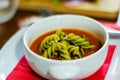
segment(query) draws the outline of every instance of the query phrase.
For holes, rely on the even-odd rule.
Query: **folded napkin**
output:
[[[25,56],[23,56],[16,66],[11,73],[7,76],[6,80],[48,80],[44,78],[35,73],[30,67],[27,61],[26,60]],[[100,69],[95,73],[91,76],[83,80],[104,80],[105,77],[107,72],[110,65],[111,60],[116,46],[114,45],[109,45],[107,56],[107,57],[104,63]]]
[[[111,62],[114,51],[116,47],[115,45],[109,45],[107,56],[107,57],[103,65],[102,66],[96,73],[89,77],[83,80],[104,80],[104,79],[106,75]]]

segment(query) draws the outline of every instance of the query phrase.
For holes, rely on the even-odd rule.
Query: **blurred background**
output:
[[[0,48],[2,47],[11,36],[19,30],[26,25],[30,24],[38,20],[39,19],[49,16],[59,14],[75,14],[88,16],[93,18],[97,20],[109,21],[110,22],[115,23],[117,21],[120,7],[120,0],[0,0]]]

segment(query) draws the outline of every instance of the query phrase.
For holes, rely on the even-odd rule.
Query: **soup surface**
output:
[[[81,58],[89,55],[95,52],[102,47],[102,43],[101,42],[97,36],[87,31],[82,30],[74,28],[65,28],[61,30],[67,34],[74,33],[76,35],[83,36],[84,35],[90,43],[90,44],[95,46],[96,47],[84,50],[84,55],[81,56]],[[31,45],[30,44],[30,49],[37,54],[41,56],[41,54],[42,56],[44,52],[42,50],[40,51],[39,47],[40,49],[40,45],[43,40],[44,39],[48,36],[53,34],[57,31],[56,30],[52,30],[52,31],[47,32],[43,34],[33,41]],[[60,59],[58,55],[51,58],[52,59],[56,59],[60,60],[61,58]],[[70,59],[75,59],[71,56],[72,58]]]

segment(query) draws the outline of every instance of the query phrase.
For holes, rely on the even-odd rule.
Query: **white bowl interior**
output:
[[[103,43],[104,43],[104,42],[106,38],[106,33],[104,28],[100,26],[104,26],[103,25],[90,18],[82,16],[68,15],[61,15],[63,16],[58,15],[56,16],[54,16],[43,19],[30,26],[27,31],[25,35],[25,39],[28,46],[29,46],[32,41],[35,41],[33,40],[42,34],[44,34],[46,32],[54,29],[71,27],[72,28],[78,28],[84,30],[88,30],[89,32],[93,32],[92,33],[97,35]]]

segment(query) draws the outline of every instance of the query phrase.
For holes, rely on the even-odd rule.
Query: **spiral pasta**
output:
[[[74,45],[78,45],[76,46],[83,44],[85,41],[86,43],[86,38],[84,37],[79,36],[72,33],[68,34],[67,40],[73,44]]]
[[[56,43],[53,43],[52,46],[51,46],[47,49],[44,51],[43,57],[49,58],[53,58],[54,56],[58,56],[59,54],[59,58],[62,59],[70,60],[71,58],[69,53],[67,49],[69,49],[66,47],[68,46],[62,43],[58,43],[60,42]]]
[[[68,52],[74,57],[76,58],[74,59],[81,58],[82,57],[80,51],[79,52],[79,47],[77,46],[69,46],[68,48]]]
[[[95,47],[95,45],[91,45],[89,41],[88,41],[86,36],[82,35],[84,36],[75,35],[74,33],[65,34],[67,33],[62,32],[62,30],[60,29],[56,31],[57,32],[53,34],[48,36],[44,39],[43,40],[40,45],[39,48],[40,53],[42,51],[43,51],[43,55],[41,56],[48,58],[54,58],[56,55],[59,59],[64,60],[69,60],[73,58],[73,59],[77,59],[82,57],[85,53],[86,48],[87,49],[91,49]]]
[[[62,31],[61,29],[60,29],[56,31],[56,33],[60,38],[61,40],[65,38],[66,36],[67,35],[63,32]]]
[[[57,34],[53,34],[51,35],[46,37],[41,43],[41,44],[39,48],[40,52],[42,49],[43,51],[47,49],[49,47],[54,43],[59,41],[60,39],[58,35]]]

